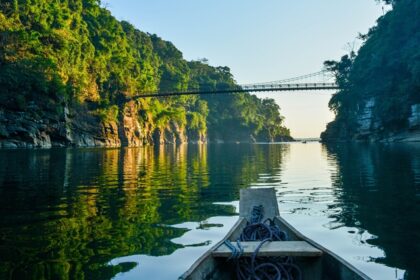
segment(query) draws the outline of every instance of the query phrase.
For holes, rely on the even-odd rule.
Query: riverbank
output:
[[[153,127],[151,123],[140,121],[139,111],[134,104],[129,103],[125,107],[122,114],[115,120],[101,120],[98,116],[92,115],[89,111],[82,107],[77,108],[77,110],[66,107],[62,108],[61,113],[44,110],[34,107],[32,111],[20,112],[0,109],[0,148],[41,148],[64,147],[137,147],[153,145],[192,143],[192,144],[213,142],[218,143],[253,143],[258,141],[267,142],[293,141],[293,137],[283,136],[278,136],[274,139],[257,137],[248,134],[231,135],[227,139],[223,133],[190,130],[180,126],[175,122],[169,121],[167,125],[162,128]]]
[[[375,111],[378,111],[376,99],[372,98],[363,104],[355,114],[357,116],[352,119],[345,121],[338,119],[328,124],[326,131],[321,134],[321,141],[326,143],[331,142],[346,142],[350,141],[359,142],[420,142],[420,104],[416,104],[411,106],[407,117],[401,119],[398,126],[393,128],[393,129],[386,125],[382,117],[375,114]]]
[[[328,125],[326,130],[321,137],[324,142],[349,141],[378,142],[418,142],[420,138],[420,96],[419,92],[420,84],[420,70],[418,44],[420,40],[420,22],[417,17],[420,9],[420,2],[415,0],[407,0],[405,1],[384,1],[392,4],[392,9],[379,18],[376,25],[371,28],[368,33],[358,36],[362,41],[362,45],[358,51],[345,55],[338,61],[328,61],[324,63],[325,67],[334,74],[340,90],[333,95],[329,103],[329,107],[335,114],[335,120]]]

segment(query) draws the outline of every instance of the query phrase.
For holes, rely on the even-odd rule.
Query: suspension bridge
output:
[[[294,91],[303,91],[326,90],[335,90],[339,89],[338,85],[336,84],[335,79],[329,72],[323,70],[318,72],[287,79],[269,82],[261,83],[237,85],[238,86],[218,89],[208,89],[204,86],[197,89],[191,89],[183,91],[168,91],[146,92],[138,94],[129,98],[130,100],[149,97],[162,97],[186,95],[199,95],[222,94],[240,93],[261,92],[271,92]]]

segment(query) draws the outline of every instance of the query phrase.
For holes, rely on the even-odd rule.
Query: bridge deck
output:
[[[151,97],[180,96],[181,95],[198,95],[221,94],[241,93],[252,92],[260,92],[283,91],[302,91],[325,90],[336,90],[340,88],[334,83],[296,83],[294,84],[260,84],[241,86],[237,88],[230,89],[212,90],[191,90],[183,91],[163,92],[147,93],[139,94],[130,98],[133,99]]]

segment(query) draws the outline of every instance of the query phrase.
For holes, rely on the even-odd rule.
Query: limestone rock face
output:
[[[145,122],[139,115],[140,105],[133,102],[129,102],[119,109],[118,120],[102,120],[85,106],[79,105],[73,107],[65,105],[59,110],[49,112],[40,108],[33,108],[24,112],[11,111],[0,107],[0,148],[44,148],[72,146],[77,147],[118,147],[123,146],[136,147],[146,145],[181,144],[189,142],[194,143],[206,143],[206,134],[201,132],[192,132],[190,140],[185,127],[181,127],[175,122],[171,122],[163,129],[156,129],[152,121],[152,117],[148,116]]]
[[[172,143],[181,144],[187,143],[188,141],[187,132],[186,134],[186,129],[181,127],[176,123],[175,122],[171,122],[169,129],[172,133],[173,134]]]
[[[118,132],[118,125],[115,121],[107,122],[102,122],[83,108],[77,108],[77,112],[67,108],[63,111],[65,112],[66,128],[66,135],[69,146],[82,147],[117,147],[121,146],[121,141]]]
[[[410,129],[420,128],[420,104],[416,104],[411,106],[411,115],[408,120]]]
[[[392,131],[385,129],[380,119],[374,114],[376,103],[375,99],[371,98],[366,101],[363,107],[359,109],[356,119],[356,128],[348,128],[346,123],[333,122],[328,125],[326,131],[322,133],[321,137],[324,142],[349,141],[392,142],[415,142],[420,141],[420,104],[415,104],[410,106],[410,115],[407,119],[407,127],[403,127],[396,131]]]
[[[190,142],[190,143],[194,143],[193,141],[189,141],[189,139],[186,134],[186,129],[181,127],[177,124],[173,122],[170,122],[166,128],[162,129],[156,129],[153,134],[153,140],[154,144],[158,145],[169,144],[182,144]]]
[[[358,130],[359,134],[363,135],[370,134],[373,121],[373,109],[375,105],[375,100],[376,99],[372,98],[366,102],[364,107],[361,111],[357,118],[357,122],[359,127]]]
[[[81,147],[116,147],[121,146],[121,142],[118,131],[118,122],[100,122],[97,117],[92,116],[88,111],[81,108],[77,108],[77,113],[72,109],[66,106],[61,114],[53,113],[48,113],[44,110],[37,108],[29,111],[21,112],[8,111],[4,109],[0,109],[0,148],[45,148],[70,146]]]
[[[156,129],[153,134],[153,141],[155,144],[156,145],[161,145],[165,144],[165,135],[164,131],[160,130],[161,129]]]
[[[14,112],[10,112],[0,108],[0,148],[50,148],[54,146],[65,146],[66,142],[65,125],[64,121],[51,114],[46,115],[44,119],[35,119],[33,113]]]
[[[139,121],[138,115],[138,111],[134,102],[128,102],[125,106],[121,122],[120,121],[119,133],[122,145],[132,147],[140,146],[143,144],[141,128]]]
[[[196,131],[191,131],[187,134],[189,135],[189,139],[188,137],[190,143],[201,144],[207,142],[206,136],[204,132]]]

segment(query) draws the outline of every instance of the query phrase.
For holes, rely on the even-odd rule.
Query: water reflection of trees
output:
[[[366,229],[378,238],[367,241],[383,249],[386,257],[374,260],[387,265],[407,270],[406,277],[410,279],[420,279],[420,270],[418,266],[418,257],[420,253],[420,221],[417,216],[420,211],[419,197],[420,189],[420,145],[342,145],[327,146],[326,151],[331,162],[335,165],[337,173],[333,175],[333,183],[336,188],[337,195],[341,201],[336,207],[340,207],[344,210],[334,217],[340,222],[348,226]]]
[[[78,149],[42,151],[0,151],[0,267],[0,279],[109,279],[119,272],[129,270],[137,264],[127,263],[112,266],[107,263],[114,258],[128,255],[143,254],[158,256],[170,254],[181,246],[170,242],[173,238],[181,236],[185,231],[167,225],[191,221],[202,221],[215,215],[234,215],[233,208],[228,206],[215,206],[214,202],[238,200],[239,189],[257,180],[259,174],[280,167],[282,149],[267,146],[227,145],[187,145],[182,146],[152,147],[137,149]]]

